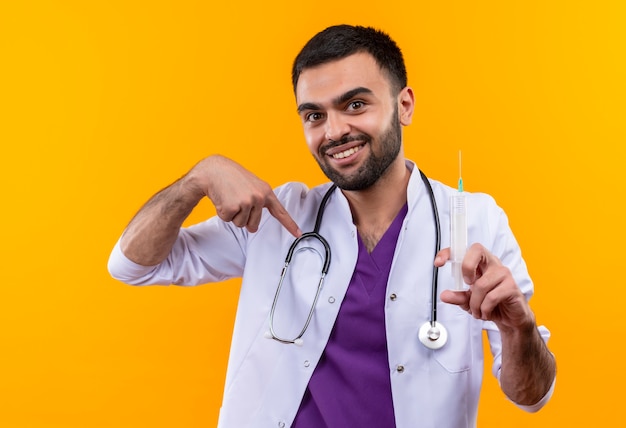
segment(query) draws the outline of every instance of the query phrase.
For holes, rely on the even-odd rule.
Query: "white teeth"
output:
[[[358,146],[349,149],[345,151],[334,154],[331,156],[335,159],[342,159],[355,153],[360,150],[363,146]]]

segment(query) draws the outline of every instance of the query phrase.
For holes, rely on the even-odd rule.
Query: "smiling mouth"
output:
[[[361,145],[353,147],[341,152],[335,153],[330,156],[335,159],[342,159],[347,157],[359,151],[363,148],[365,144],[361,144]]]

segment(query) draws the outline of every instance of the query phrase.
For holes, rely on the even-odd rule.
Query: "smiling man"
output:
[[[454,293],[451,272],[443,268],[449,257],[448,247],[435,254],[435,242],[449,243],[449,198],[456,190],[428,178],[403,153],[402,127],[411,124],[415,103],[400,49],[388,35],[376,29],[343,25],[328,28],[314,36],[296,57],[292,73],[296,103],[308,147],[330,182],[311,189],[299,183],[289,183],[275,189],[232,160],[214,154],[197,163],[185,176],[157,194],[134,216],[111,255],[108,268],[114,277],[131,284],[169,284],[192,285],[243,277],[219,427],[474,427],[483,372],[483,331],[487,332],[493,356],[493,371],[509,399],[524,410],[537,411],[549,400],[554,386],[555,360],[545,345],[550,333],[537,325],[528,301],[534,288],[504,213],[487,194],[468,194],[468,230],[470,246],[463,261],[463,274],[469,290]],[[434,346],[420,343],[420,326],[433,321],[433,307],[437,307],[437,323],[445,325],[449,340]],[[187,229],[180,226],[199,201],[207,196],[216,207],[217,216]],[[282,254],[296,255],[287,269]],[[328,252],[326,267],[318,256]],[[295,236],[298,240],[296,247],[289,250]],[[301,230],[315,230],[316,236]]]
[[[406,189],[410,174],[402,154],[402,133],[401,126],[410,124],[413,111],[414,100],[411,88],[395,83],[368,52],[357,52],[345,58],[304,69],[295,84],[298,111],[302,119],[305,137],[310,150],[326,176],[348,195],[355,223],[367,248],[371,252],[406,201]]]

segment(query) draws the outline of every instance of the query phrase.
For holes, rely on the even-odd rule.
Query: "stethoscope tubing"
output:
[[[435,256],[438,254],[441,248],[441,229],[440,222],[436,200],[431,184],[425,174],[420,169],[419,171],[420,175],[429,193],[433,216],[436,229]],[[431,317],[430,322],[432,327],[434,327],[437,321],[438,275],[439,267],[433,266],[433,274],[431,282],[431,290],[432,294],[431,297],[432,301],[431,310]]]
[[[270,337],[282,343],[291,344],[291,343],[300,344],[300,340],[306,331],[312,318],[314,310],[320,295],[326,275],[329,269],[331,260],[331,253],[330,246],[326,239],[319,234],[319,230],[325,207],[331,195],[337,186],[333,184],[324,195],[318,209],[315,226],[312,232],[303,233],[300,237],[296,238],[289,248],[281,274],[277,289],[270,312],[269,332]],[[277,304],[283,284],[283,282],[298,244],[308,239],[316,239],[323,245],[325,254],[323,260],[322,272],[318,284],[315,296],[307,317],[305,324],[299,334],[293,339],[287,339],[279,337],[274,330],[274,316]]]
[[[337,186],[333,183],[323,197],[317,212],[316,221],[313,231],[305,233],[295,239],[289,248],[281,274],[279,282],[269,314],[269,330],[266,334],[266,337],[288,344],[302,345],[302,337],[308,328],[321,292],[325,278],[330,266],[331,258],[331,247],[324,237],[319,234],[322,219],[327,202]],[[316,293],[303,328],[294,339],[287,339],[279,337],[274,330],[274,317],[277,304],[286,274],[295,251],[299,243],[307,239],[316,239],[323,245],[325,253],[323,266]],[[431,284],[431,310],[430,321],[426,323],[420,328],[419,339],[428,349],[438,349],[447,342],[447,331],[442,325],[437,323],[438,267],[434,266]],[[431,184],[425,174],[419,169],[420,176],[429,194],[435,227],[435,255],[441,250],[441,228],[437,204]]]

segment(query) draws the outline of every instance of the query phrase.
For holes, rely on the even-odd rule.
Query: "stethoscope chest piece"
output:
[[[435,321],[436,322],[427,321],[420,327],[418,335],[420,342],[427,348],[435,350],[440,348],[446,344],[448,338],[448,334],[446,328],[441,324]]]

